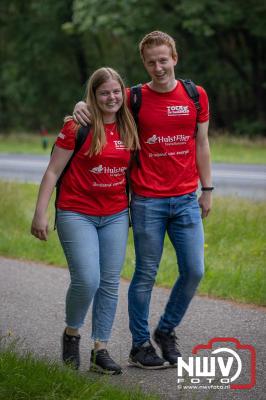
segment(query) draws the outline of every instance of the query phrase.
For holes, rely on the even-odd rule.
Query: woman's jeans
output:
[[[163,251],[164,240],[166,231],[176,251],[179,272],[179,276],[173,287],[166,307],[157,328],[165,332],[171,332],[180,322],[186,311],[204,272],[204,235],[199,205],[197,199],[196,192],[181,196],[164,198],[149,198],[136,195],[132,195],[131,210],[136,256],[136,269],[129,289],[128,300],[130,327],[133,339],[133,345],[139,345],[150,339],[148,323],[149,311],[152,290]]]
[[[93,299],[92,320],[92,339],[100,341],[108,341],[110,336],[116,310],[120,277],[120,273],[124,262],[128,233],[128,209],[110,216],[100,217],[87,215],[69,211],[59,210],[57,216],[57,227],[58,235],[66,257],[70,273],[71,282],[66,297],[66,323],[68,327],[79,329],[83,324],[89,307]]]

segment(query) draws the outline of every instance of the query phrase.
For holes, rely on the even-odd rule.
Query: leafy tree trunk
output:
[[[73,43],[73,47],[79,72],[79,80],[81,85],[84,85],[88,78],[88,69],[87,58],[84,49],[82,38],[80,34],[74,34],[72,42]]]
[[[265,65],[266,59],[265,54],[266,46],[263,46],[263,43],[252,37],[247,35],[248,46],[250,50],[251,68],[251,85],[254,97],[255,107],[257,114],[258,119],[263,122],[266,122],[265,108],[266,100],[266,86]]]

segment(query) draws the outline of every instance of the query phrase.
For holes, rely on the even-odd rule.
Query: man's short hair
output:
[[[151,47],[163,45],[167,45],[171,50],[172,54],[172,57],[175,58],[177,57],[176,45],[174,40],[171,36],[166,33],[159,31],[154,31],[150,33],[146,34],[139,44],[139,49],[142,60],[144,61],[144,48],[147,47]]]

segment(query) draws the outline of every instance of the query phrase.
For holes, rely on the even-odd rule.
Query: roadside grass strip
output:
[[[48,145],[46,149],[43,149],[42,144],[42,138],[38,132],[30,134],[28,133],[24,133],[14,134],[16,133],[8,134],[0,134],[0,153],[27,154],[33,154],[46,155],[50,154],[51,148],[55,140],[56,135],[48,135],[47,138]]]
[[[265,225],[266,217],[266,204],[262,202],[253,202],[237,198],[220,198],[214,197],[213,209],[209,217],[204,221],[205,233],[205,275],[200,285],[198,293],[246,303],[261,305],[266,305],[266,233]],[[42,242],[30,235],[30,227],[37,195],[38,186],[30,184],[19,184],[0,181],[0,195],[1,199],[0,216],[0,254],[4,256],[41,262],[59,266],[65,266],[66,262],[56,233],[53,229],[54,217],[54,208],[52,200],[49,210],[50,220],[50,233],[48,242]],[[167,236],[165,243],[164,251],[156,283],[165,287],[172,287],[178,274],[175,252]],[[124,278],[130,279],[134,270],[135,259],[132,233],[132,229],[130,229],[126,260],[122,274]]]
[[[210,136],[210,143],[212,159],[213,162],[229,163],[252,164],[266,164],[266,138],[252,138],[232,136],[228,134],[229,135],[215,135],[214,137]]]
[[[229,134],[218,134],[216,131],[210,134],[210,142],[213,162],[234,163],[241,163],[262,164],[266,164],[266,139],[262,137],[247,138],[247,137],[233,136]],[[58,131],[48,136],[48,147],[44,150],[42,147],[42,139],[38,132],[30,134],[31,133],[22,133],[0,134],[0,152],[22,154],[32,154],[49,155]]]
[[[73,370],[55,363],[37,359],[30,354],[20,355],[9,349],[0,349],[0,400],[85,400],[156,400],[158,397],[147,395],[139,390],[130,390],[122,389],[110,384],[104,376],[95,376],[95,374],[85,373],[80,374]]]

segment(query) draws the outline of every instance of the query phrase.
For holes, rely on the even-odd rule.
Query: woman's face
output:
[[[122,105],[123,103],[123,96],[121,87],[118,81],[113,79],[109,79],[109,80],[98,87],[95,92],[97,104],[103,116],[104,122],[112,122],[111,119],[115,120],[115,115]]]

